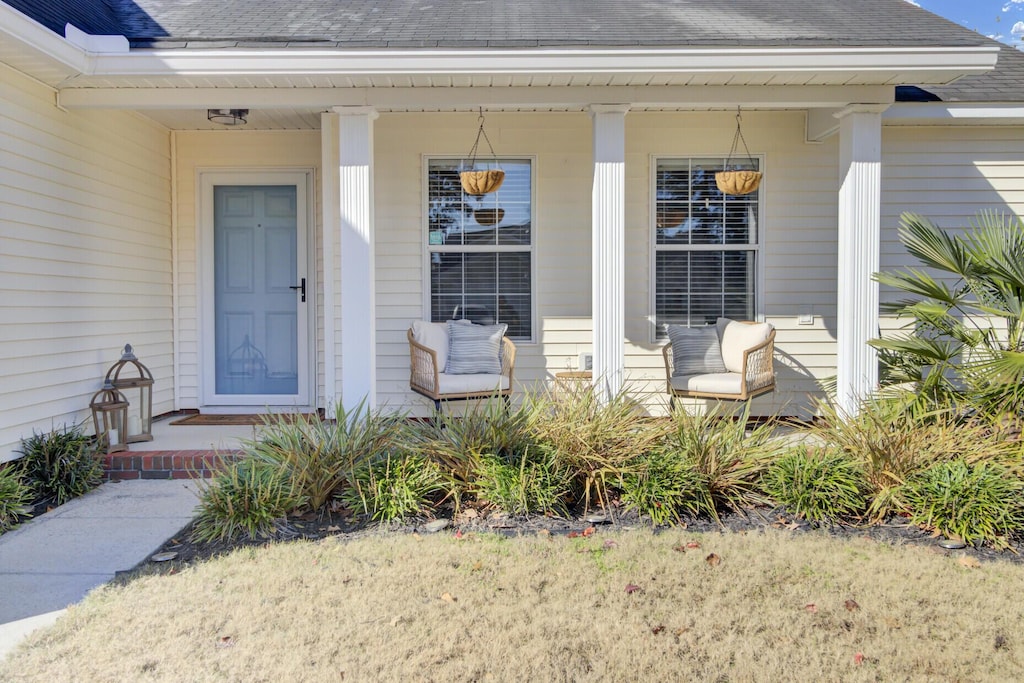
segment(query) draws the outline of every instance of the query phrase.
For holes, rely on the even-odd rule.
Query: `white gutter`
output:
[[[1024,103],[967,103],[927,102],[925,103],[896,103],[883,114],[883,123],[894,125],[955,125],[959,124],[984,125],[1024,125]]]
[[[29,51],[46,60],[75,73],[85,72],[89,66],[86,51],[55,34],[44,26],[4,3],[0,2],[0,38],[19,42]]]
[[[100,54],[90,56],[90,74],[100,76],[224,76],[344,74],[348,76],[386,75],[553,74],[631,73],[635,72],[658,73],[872,72],[897,75],[913,74],[915,84],[946,83],[954,76],[985,73],[995,67],[999,46],[972,47],[886,48],[863,48],[631,49],[595,48],[591,49],[453,50],[343,50],[225,49],[133,50],[130,55]]]

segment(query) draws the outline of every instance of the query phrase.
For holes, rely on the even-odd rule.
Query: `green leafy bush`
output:
[[[29,505],[32,498],[32,491],[22,480],[19,468],[12,465],[0,465],[0,531],[10,528],[18,519],[22,515],[28,514],[30,510]]]
[[[372,519],[380,521],[391,521],[405,518],[419,513],[428,507],[432,498],[446,489],[444,479],[438,467],[421,455],[412,453],[398,455],[388,452],[382,456],[361,462],[355,469],[351,482],[342,489],[338,497],[350,508]]]
[[[707,496],[695,499],[699,510],[717,520],[722,509],[741,511],[745,508],[770,502],[760,490],[759,480],[768,463],[774,460],[784,447],[783,442],[775,437],[775,424],[763,423],[748,429],[749,405],[738,416],[723,415],[717,408],[699,414],[691,413],[680,407],[673,411],[671,423],[672,429],[665,440],[665,448],[685,459],[699,474],[707,491]]]
[[[36,499],[60,505],[97,487],[103,480],[102,464],[97,456],[98,450],[94,439],[84,434],[79,426],[73,425],[45,433],[33,433],[32,437],[23,440],[20,452],[19,466],[22,470],[24,481],[32,490]]]
[[[539,396],[531,401],[530,430],[538,442],[554,449],[557,463],[568,471],[574,482],[574,488],[581,491],[585,506],[589,507],[592,495],[602,507],[608,499],[608,482],[617,482],[624,471],[641,457],[651,452],[661,444],[666,432],[667,421],[651,419],[637,402],[623,392],[604,401],[592,385],[586,385],[570,391]]]
[[[838,449],[809,448],[803,445],[791,450],[769,466],[762,479],[761,486],[766,493],[792,513],[814,522],[831,522],[863,513],[866,505],[864,474],[858,463]]]
[[[550,447],[536,446],[524,448],[517,459],[495,454],[484,454],[478,467],[474,483],[474,491],[479,499],[494,505],[506,513],[517,515],[536,513],[565,514],[565,499],[570,489],[570,473],[558,464],[555,452]]]
[[[193,539],[200,541],[229,540],[246,534],[249,538],[268,537],[273,533],[275,521],[306,504],[307,501],[284,471],[270,463],[247,457],[228,464],[210,480],[197,479],[200,501],[193,528]]]
[[[653,524],[660,525],[680,522],[680,511],[695,515],[713,508],[710,498],[710,492],[703,478],[690,458],[680,451],[658,449],[623,475],[621,483],[622,500],[628,509],[636,510],[639,514],[649,516]]]
[[[957,537],[967,542],[985,541],[1004,547],[1008,538],[1024,530],[1024,483],[1008,474],[1005,468],[995,463],[980,463],[972,465],[959,459],[953,461],[937,463],[909,479],[903,487],[903,496],[914,523],[929,529],[935,529],[947,536]]]
[[[299,495],[315,510],[320,509],[351,477],[360,464],[409,439],[405,415],[366,409],[362,403],[347,412],[339,403],[333,420],[324,420],[315,415],[269,416],[258,439],[243,442],[242,450],[245,455],[274,466],[287,475]]]

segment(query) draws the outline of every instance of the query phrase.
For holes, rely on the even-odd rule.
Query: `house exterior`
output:
[[[900,212],[917,211],[948,227],[964,226],[982,208],[1024,214],[1024,56],[900,0],[654,1],[641,4],[567,0],[473,3],[450,0],[371,2],[92,2],[7,0],[0,4],[0,428],[0,462],[32,431],[82,420],[106,370],[129,342],[154,374],[153,412],[255,410],[267,405],[308,409],[362,402],[425,415],[433,406],[409,390],[406,329],[416,319],[445,320],[453,314],[507,322],[518,347],[516,382],[526,391],[592,355],[595,380],[604,391],[631,390],[656,412],[667,404],[661,355],[664,323],[704,324],[719,315],[766,320],[776,327],[777,392],[753,400],[754,413],[808,414],[822,378],[837,376],[840,401],[849,406],[877,383],[876,361],[866,341],[896,322],[880,318],[872,272],[907,263],[895,234]],[[494,195],[467,197],[453,184],[483,122],[479,161],[506,169],[506,184]],[[753,195],[727,198],[714,189],[713,174],[729,162],[759,168],[765,179]],[[244,125],[219,125],[232,110],[246,110]],[[738,113],[742,137],[733,155]]]

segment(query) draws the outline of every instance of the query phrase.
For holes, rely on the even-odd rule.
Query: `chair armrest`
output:
[[[429,394],[437,395],[439,386],[439,365],[436,352],[429,348],[415,341],[411,328],[407,333],[410,349],[410,360],[411,368],[410,385],[421,388]]]
[[[501,354],[502,364],[501,374],[509,378],[509,386],[512,387],[512,383],[516,354],[517,350],[515,344],[507,337],[502,337],[502,350]]]
[[[767,339],[760,344],[744,351],[743,362],[743,392],[755,391],[764,387],[773,385],[775,381],[773,363],[775,331],[773,328]]]
[[[666,380],[669,392],[672,391],[671,381],[674,368],[674,355],[672,351],[672,343],[670,342],[664,346],[662,350],[666,375]]]

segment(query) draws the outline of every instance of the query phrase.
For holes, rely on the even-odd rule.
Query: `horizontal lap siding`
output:
[[[176,134],[178,209],[179,327],[180,408],[197,408],[201,406],[200,385],[200,356],[197,251],[197,218],[198,204],[196,195],[200,170],[209,170],[314,169],[313,183],[314,205],[310,207],[313,222],[310,248],[314,249],[316,273],[311,278],[310,301],[316,301],[317,373],[318,380],[315,384],[318,397],[322,397],[323,358],[322,354],[323,322],[321,301],[323,276],[319,168],[321,164],[320,131],[294,131],[268,132],[231,130],[182,133]]]
[[[154,413],[166,412],[174,408],[170,216],[170,173],[168,131],[136,114],[104,111],[62,112],[54,107],[52,91],[9,70],[0,70],[0,416],[0,461],[13,458],[23,436],[89,419],[88,402],[127,342],[154,374]]]

